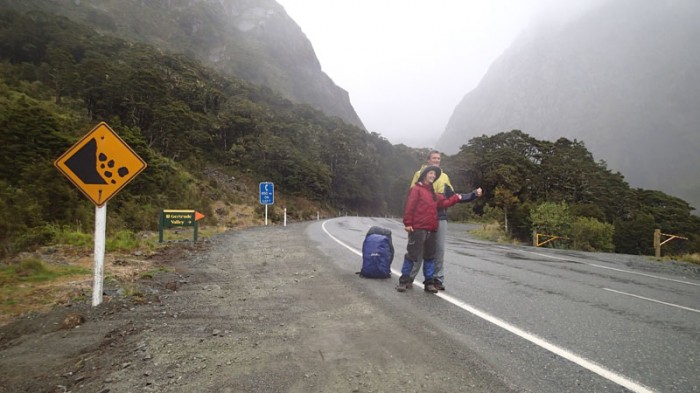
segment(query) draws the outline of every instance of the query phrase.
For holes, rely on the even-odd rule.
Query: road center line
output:
[[[637,393],[654,393],[651,389],[622,375],[618,374],[599,365],[592,361],[588,360],[569,351],[553,344],[540,337],[519,328],[509,323],[476,308],[462,301],[444,293],[437,293],[435,295],[472,314],[496,325],[538,346],[570,361],[601,376],[606,379]],[[322,225],[323,230],[329,237],[355,254],[362,256],[361,252],[339,240],[328,232],[325,226],[329,221],[325,220]],[[392,274],[400,277],[400,273],[392,269]],[[420,283],[415,283],[416,286],[422,287]]]
[[[695,309],[679,305],[658,300],[641,296],[620,291],[607,288],[601,288],[604,290],[620,294],[637,298],[648,301],[675,307],[689,311],[700,313],[700,310]]]

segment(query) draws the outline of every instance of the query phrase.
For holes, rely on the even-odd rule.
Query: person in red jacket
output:
[[[437,209],[451,206],[462,200],[462,194],[455,194],[448,198],[434,192],[433,183],[441,174],[441,169],[436,166],[427,166],[421,173],[414,187],[410,189],[405,206],[403,220],[405,229],[408,233],[408,242],[397,290],[401,292],[406,291],[408,284],[412,282],[410,274],[414,264],[423,258],[424,290],[433,293],[438,291],[434,284],[433,276],[435,268],[435,259],[437,239],[438,221]]]

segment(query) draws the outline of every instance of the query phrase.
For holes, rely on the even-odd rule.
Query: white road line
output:
[[[647,387],[639,383],[605,368],[593,362],[555,345],[547,341],[540,337],[519,328],[509,323],[476,308],[462,301],[444,293],[438,293],[437,296],[472,314],[496,325],[524,339],[597,374],[606,379],[637,393],[653,393],[654,391]],[[332,239],[356,254],[362,256],[361,252],[341,241],[329,233],[325,226],[328,221],[323,221],[322,228],[325,233]],[[394,275],[400,276],[400,273],[392,269]],[[422,287],[422,285],[416,283],[415,285]]]
[[[641,296],[620,291],[607,288],[601,288],[604,290],[624,295],[633,297],[652,302],[666,305],[670,306],[675,307],[689,311],[700,313],[700,310],[695,309],[679,305],[658,300]]]
[[[322,228],[327,235],[332,239],[352,252],[362,257],[362,253],[354,248],[346,244],[332,235],[330,233],[326,228],[325,226],[329,221],[327,220],[323,222],[322,227]]]
[[[643,276],[657,279],[675,282],[695,286],[700,286],[700,284],[681,280],[673,279],[665,277],[642,273],[600,265],[587,262],[577,261],[579,263],[594,267],[616,271],[631,274]],[[544,254],[527,251],[523,251],[525,252],[536,255],[553,259],[568,261],[572,260],[572,258],[563,258]]]

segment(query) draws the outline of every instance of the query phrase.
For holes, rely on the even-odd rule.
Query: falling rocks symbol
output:
[[[65,165],[85,184],[108,184],[105,178],[110,179],[110,184],[117,184],[114,178],[114,169],[115,165],[114,160],[110,160],[105,154],[101,153],[97,156],[97,141],[93,138],[72,156],[66,160]],[[122,167],[117,169],[117,174],[122,178],[129,173],[128,168]],[[99,168],[103,171],[104,179],[100,174],[98,169],[98,160],[100,161]]]

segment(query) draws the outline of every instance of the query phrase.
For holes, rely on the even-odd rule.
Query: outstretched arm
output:
[[[437,206],[440,208],[446,208],[454,205],[460,201],[462,197],[462,194],[460,194],[454,193],[453,195],[448,198],[440,194],[436,194],[437,198],[438,198],[437,202]]]
[[[483,189],[479,187],[470,193],[466,194],[462,194],[462,198],[460,202],[460,203],[473,201],[477,198],[482,196],[483,194]]]

